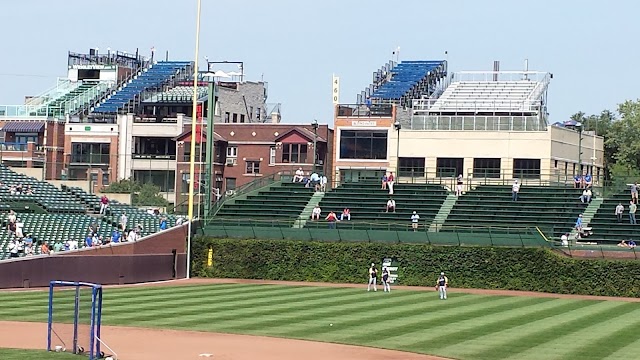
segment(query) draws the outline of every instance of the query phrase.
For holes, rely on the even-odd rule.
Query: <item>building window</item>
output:
[[[71,162],[74,163],[110,164],[110,144],[106,143],[72,143]]]
[[[15,142],[21,144],[26,144],[30,142],[37,143],[38,141],[38,134],[36,133],[15,133]]]
[[[340,159],[367,159],[382,160],[387,159],[387,149],[388,131],[372,130],[342,130],[340,133]]]
[[[308,148],[307,144],[283,144],[282,146],[283,150],[282,155],[282,163],[307,163],[307,152]]]
[[[244,114],[240,114],[240,123],[244,123],[245,121],[245,116]]]
[[[437,158],[437,165],[436,169],[437,177],[456,177],[461,174],[463,174],[463,168],[464,158]]]
[[[232,115],[232,121],[233,123],[237,123],[238,121],[238,114],[234,113]]]
[[[226,178],[226,190],[228,191],[237,189],[236,188],[236,178]]]
[[[270,147],[269,160],[269,164],[272,165],[276,163],[276,150],[275,146],[271,146],[273,147]]]
[[[501,170],[501,158],[474,158],[473,163],[473,178],[500,178]]]
[[[513,166],[514,171],[513,176],[514,178],[525,179],[540,179],[541,159],[514,159]]]
[[[246,174],[259,174],[260,172],[260,161],[246,161]]]
[[[188,173],[183,173],[182,176],[181,193],[189,193],[190,174]],[[197,195],[200,191],[201,187],[201,183],[200,178],[201,180],[201,174],[195,171],[194,175],[195,179],[194,186],[194,191]]]
[[[104,186],[109,185],[110,181],[109,180],[109,173],[107,172],[103,172],[102,175],[102,185]]]
[[[228,146],[227,149],[227,158],[235,158],[237,157],[238,149],[236,146]]]
[[[176,142],[170,138],[154,137],[133,137],[134,147],[134,158],[166,159],[175,159],[176,149]]]
[[[230,112],[225,112],[225,116],[224,121],[225,123],[229,123],[230,121]]]
[[[144,184],[151,184],[159,187],[161,192],[174,192],[175,184],[175,171],[169,170],[134,170],[133,175],[134,181]],[[188,173],[187,176],[188,179]]]
[[[206,154],[206,144],[195,143],[195,154],[194,161],[197,162],[203,162],[205,158]],[[184,146],[184,151],[182,161],[185,162],[190,162],[191,160],[191,143],[186,143],[185,141]]]
[[[413,158],[405,157],[403,158],[399,158],[398,176],[409,177],[425,177],[425,158]]]
[[[253,105],[252,107],[251,105],[249,108],[249,120],[252,120],[254,109]]]

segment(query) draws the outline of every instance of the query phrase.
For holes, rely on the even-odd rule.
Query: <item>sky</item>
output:
[[[554,76],[549,88],[550,123],[566,120],[578,110],[590,114],[617,107],[622,101],[638,99],[640,46],[638,46],[640,1],[616,0],[604,2],[569,0],[540,0],[533,2],[506,0],[405,0],[401,1],[297,0],[202,0],[200,63],[206,55],[212,61],[244,61],[247,80],[266,80],[269,88],[268,103],[282,103],[283,123],[307,123],[316,119],[321,123],[332,123],[332,74],[340,77],[340,103],[355,103],[357,94],[371,82],[373,73],[391,58],[393,50],[400,46],[400,60],[438,60],[447,57],[450,71],[491,70],[494,59],[501,61],[500,70],[523,70],[527,58],[530,70],[551,72]],[[22,0],[2,2],[0,6],[0,104],[22,104],[26,95],[37,95],[55,86],[56,78],[66,76],[67,51],[86,53],[91,48],[108,49],[149,54],[152,47],[162,56],[168,52],[171,60],[193,60],[195,53],[195,25],[197,0],[111,0],[106,2],[82,0]]]

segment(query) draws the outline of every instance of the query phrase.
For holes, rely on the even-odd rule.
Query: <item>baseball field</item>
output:
[[[243,282],[235,283],[206,283],[204,279],[202,284],[175,286],[108,288],[104,291],[103,327],[122,326],[136,328],[167,329],[249,335],[306,340],[381,348],[458,359],[632,359],[640,352],[640,303],[627,299],[613,299],[502,292],[488,292],[452,289],[446,301],[439,300],[436,292],[429,288],[393,289],[391,293],[365,291],[366,286],[341,285],[313,286],[300,284]],[[0,292],[0,339],[16,333],[18,324],[47,322],[47,291],[24,292]],[[44,348],[45,334],[40,326],[30,334],[39,346],[18,346],[25,348]],[[0,350],[1,359],[19,359],[4,350]],[[60,354],[51,354],[53,359],[67,360]],[[5,340],[0,347],[15,347]],[[209,352],[215,356],[217,351],[214,345]],[[407,354],[394,358],[414,358]],[[57,314],[62,318],[71,314]]]

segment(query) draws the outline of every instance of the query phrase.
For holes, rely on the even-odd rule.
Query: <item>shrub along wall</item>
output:
[[[400,265],[398,272],[400,285],[433,286],[440,271],[446,271],[452,287],[517,290],[572,294],[640,297],[640,263],[635,261],[574,259],[561,256],[549,250],[534,248],[448,247],[436,247],[419,244],[355,243],[341,242],[316,242],[221,239],[197,237],[193,244],[192,276],[208,277],[308,281],[347,283],[366,283],[369,263],[375,262],[379,268],[383,257],[395,257]],[[208,248],[213,248],[213,266],[207,266]]]

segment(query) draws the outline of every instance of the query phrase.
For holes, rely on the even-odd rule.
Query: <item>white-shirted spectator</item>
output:
[[[387,212],[391,211],[395,213],[396,211],[396,204],[395,200],[394,200],[390,198],[387,202],[386,207],[386,212]]]
[[[517,201],[520,188],[520,184],[516,178],[512,186],[512,201]]]
[[[622,223],[623,216],[624,210],[624,206],[620,203],[616,206],[615,213],[617,220],[618,223]]]
[[[566,233],[561,236],[561,242],[562,246],[568,246],[568,239],[569,235],[570,234]]]
[[[302,182],[304,178],[304,172],[301,167],[295,171],[295,176],[294,174],[292,182]]]
[[[326,176],[324,175],[320,177],[320,191],[325,192],[326,192],[327,184],[328,180]]]
[[[311,219],[314,220],[320,220],[321,210],[322,209],[318,206],[320,205],[316,205],[313,209]]]
[[[457,179],[456,190],[456,196],[460,196],[462,195],[463,185],[463,178],[462,174],[460,174]]]
[[[592,193],[590,189],[588,188],[586,188],[583,192],[580,198],[581,202],[584,203],[588,203],[590,202],[592,197]]]
[[[9,223],[15,223],[17,219],[16,214],[13,210],[11,210],[7,218]]]
[[[17,219],[16,226],[16,230],[15,232],[17,237],[20,239],[24,237],[23,231],[24,227],[24,222],[21,221],[21,219]]]
[[[135,242],[137,239],[137,235],[135,230],[131,230],[128,235],[127,240],[127,241],[131,242]]]
[[[395,177],[393,173],[391,171],[387,177],[387,185],[389,192],[390,195],[393,195],[394,193]]]
[[[320,189],[320,178],[318,174],[315,171],[311,174],[310,179],[310,183],[314,188],[315,191],[319,191]]]
[[[412,227],[414,232],[416,232],[418,228],[420,217],[415,210],[413,213],[411,217]]]
[[[30,256],[34,254],[33,244],[31,243],[30,243],[25,246],[24,252],[26,256]]]
[[[128,222],[128,219],[126,213],[123,212],[120,218],[120,226],[123,231],[125,230]]]
[[[19,249],[18,244],[16,239],[13,239],[9,244],[8,248],[9,248],[11,258],[17,258],[19,255]]]
[[[351,218],[350,209],[348,208],[344,208],[342,214],[341,212],[340,219],[341,221],[348,220],[348,221],[352,219]]]

